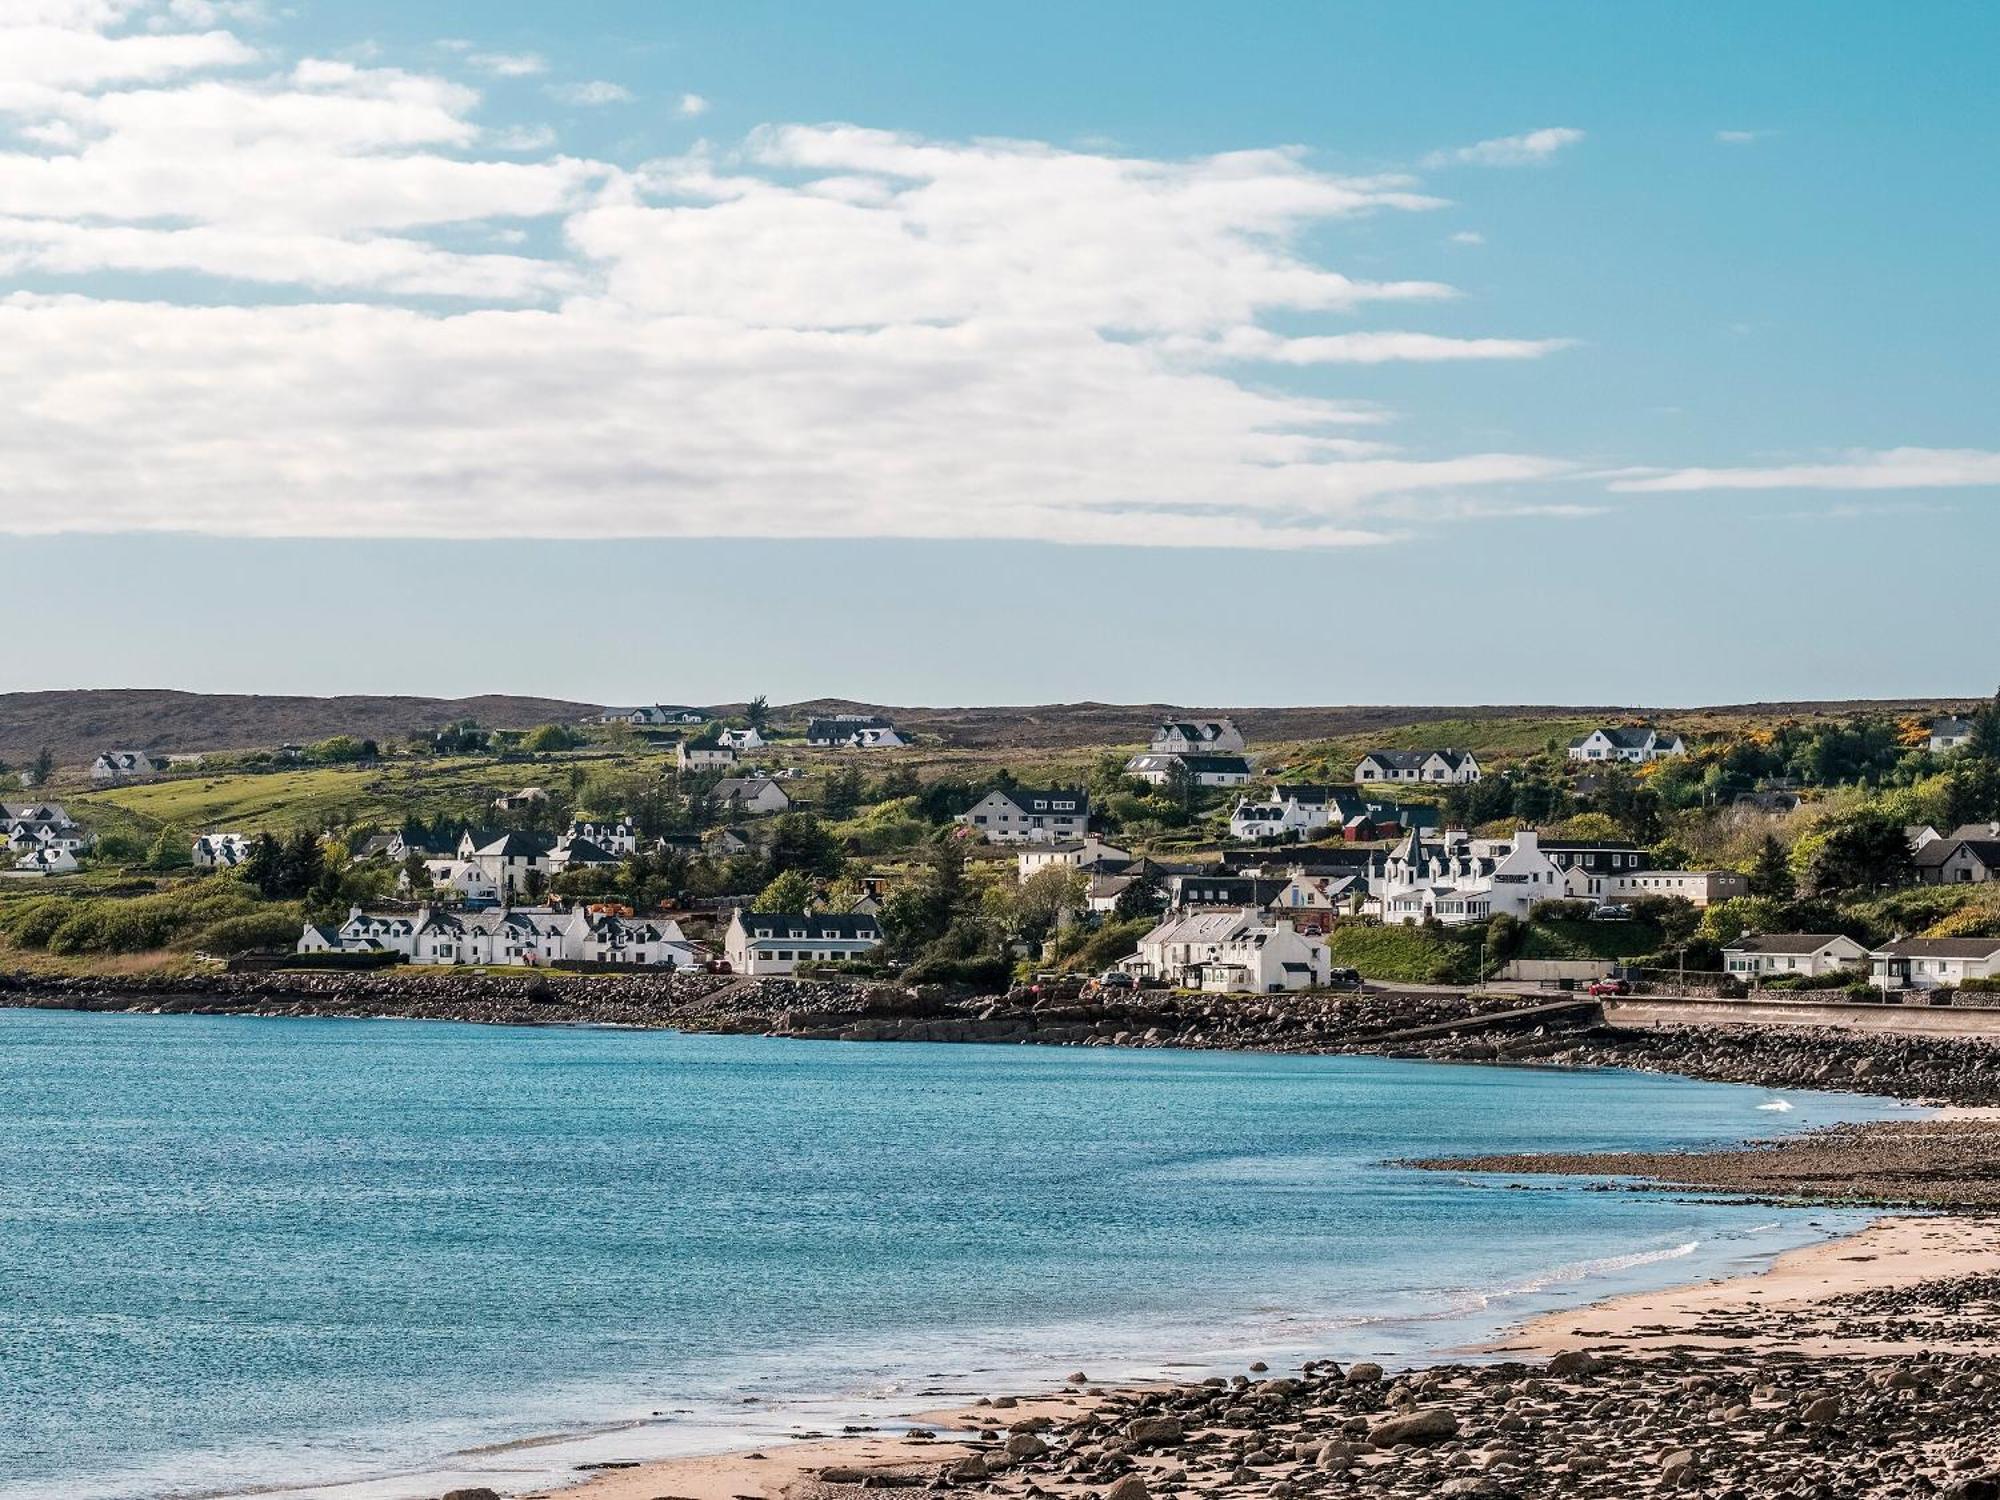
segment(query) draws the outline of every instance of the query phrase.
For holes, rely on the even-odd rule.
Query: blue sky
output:
[[[886,6],[245,3],[229,0],[0,0],[0,547],[16,578],[60,577],[85,605],[50,630],[39,589],[0,596],[1,688],[139,685],[288,692],[545,692],[608,701],[840,694],[893,702],[1699,702],[1991,691],[2000,594],[1982,582],[2000,539],[1995,179],[1997,20],[1988,6]]]

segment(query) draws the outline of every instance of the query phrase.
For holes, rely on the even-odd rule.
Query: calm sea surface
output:
[[[82,1500],[236,1493],[271,1484],[360,1497],[437,1493],[448,1481],[526,1488],[589,1458],[645,1457],[922,1408],[922,1395],[1039,1387],[1081,1366],[1097,1378],[1309,1357],[1413,1354],[1457,1345],[1546,1306],[1730,1270],[1862,1221],[1855,1217],[1432,1176],[1381,1165],[1404,1154],[1698,1144],[1893,1112],[1880,1100],[1743,1089],[1651,1077],[1256,1055],[918,1045],[857,1046],[603,1030],[517,1030],[421,1023],[175,1018],[0,1011],[0,1498]]]

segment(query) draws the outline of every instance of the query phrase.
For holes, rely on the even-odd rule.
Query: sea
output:
[[[1865,1215],[1618,1191],[1576,1181],[1420,1172],[1390,1164],[1409,1155],[1702,1146],[1899,1113],[1889,1100],[1728,1086],[1634,1073],[1221,1052],[813,1042],[602,1028],[527,1029],[384,1020],[173,1017],[0,1010],[0,1500],[136,1500],[277,1493],[329,1500],[400,1500],[476,1483],[511,1492],[557,1483],[587,1462],[620,1462],[896,1423],[964,1396],[1043,1389],[1080,1370],[1096,1381],[1198,1376],[1323,1357],[1408,1361],[1470,1346],[1541,1310],[1758,1267],[1784,1250],[1859,1228]]]

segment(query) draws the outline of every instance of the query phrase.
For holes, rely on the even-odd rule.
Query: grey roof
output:
[[[1958,737],[1971,734],[1975,726],[1972,720],[1955,716],[1944,716],[1932,722],[1929,727],[1930,733],[1935,736]]]
[[[1725,951],[1800,956],[1816,953],[1830,944],[1841,940],[1844,934],[1824,933],[1805,934],[1774,934],[1744,935],[1734,943],[1725,945]]]
[[[1982,864],[1990,868],[2000,868],[2000,840],[1988,837],[1970,839],[1953,837],[1934,840],[1927,844],[1914,855],[1914,864],[1922,868],[1940,867],[1947,863],[1961,850],[1968,851]]]
[[[1089,800],[1087,792],[1079,788],[1062,788],[1040,789],[1021,787],[996,788],[987,795],[997,795],[1012,803],[1017,809],[1028,814],[1057,814],[1082,817],[1089,814]],[[1057,802],[1070,803],[1070,807],[1062,809],[1054,807]]]
[[[1985,958],[2000,952],[2000,938],[1908,938],[1889,943],[1874,951],[1882,956],[1924,958]]]
[[[1442,758],[1453,770],[1474,759],[1471,753],[1448,749],[1418,749],[1414,750],[1370,750],[1361,757],[1362,761],[1373,760],[1397,770],[1416,770],[1434,756]]]
[[[491,836],[487,842],[475,842],[473,852],[474,856],[521,858],[537,858],[546,856],[552,847],[551,841],[542,835],[519,832],[507,832]]]
[[[568,864],[615,864],[619,862],[616,857],[591,840],[579,837],[571,840],[564,851]]]
[[[795,929],[803,929],[803,937],[809,940],[854,940],[879,938],[881,929],[878,920],[871,914],[839,913],[755,913],[738,910],[737,917],[753,940],[798,939],[793,936]]]

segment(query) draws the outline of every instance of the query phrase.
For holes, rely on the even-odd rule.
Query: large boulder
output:
[[[1172,1416],[1148,1416],[1137,1418],[1128,1423],[1125,1430],[1128,1441],[1135,1446],[1146,1447],[1169,1445],[1179,1443],[1184,1438],[1181,1420]]]
[[[1444,1407],[1432,1407],[1389,1418],[1370,1427],[1367,1434],[1369,1444],[1376,1449],[1390,1448],[1402,1443],[1426,1444],[1442,1441],[1457,1434],[1459,1426],[1456,1416]]]

